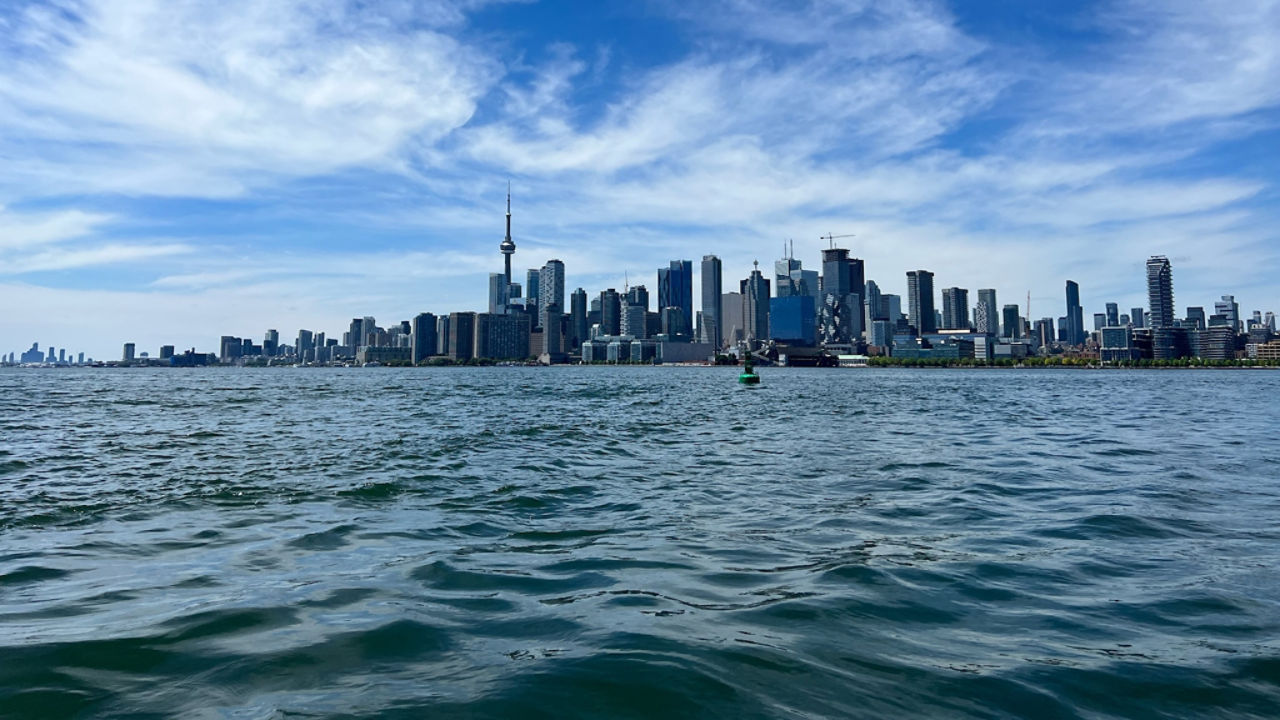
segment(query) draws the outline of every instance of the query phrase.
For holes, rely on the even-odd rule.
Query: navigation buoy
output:
[[[739,376],[739,383],[749,385],[756,385],[760,383],[760,377],[754,371],[753,365],[750,352],[748,351],[745,356],[743,371]]]

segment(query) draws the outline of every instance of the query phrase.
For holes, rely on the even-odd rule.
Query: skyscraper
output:
[[[1241,326],[1239,308],[1232,295],[1222,295],[1220,301],[1215,301],[1215,314],[1225,316],[1228,321],[1227,326],[1231,328],[1233,332],[1238,333],[1242,332],[1243,328]]]
[[[540,285],[541,273],[540,269],[529,269],[526,274],[525,297],[525,306],[526,312],[530,315],[531,321],[536,327],[540,327],[540,310],[539,312],[541,291]]]
[[[746,337],[747,342],[766,342],[769,338],[770,283],[759,270],[757,261],[751,274],[742,284],[741,288],[744,301],[744,314]]]
[[[544,264],[539,273],[539,309],[540,317],[538,325],[547,328],[549,311],[558,315],[563,312],[565,297],[565,271],[563,262],[557,259],[551,259]],[[555,304],[555,310],[551,311],[548,306]],[[559,317],[555,317],[555,321],[559,322]]]
[[[583,342],[587,339],[588,333],[587,309],[588,305],[586,291],[582,288],[578,288],[570,296],[569,351],[577,351]]]
[[[818,317],[819,333],[821,342],[842,344],[852,342],[861,335],[865,314],[863,299],[866,288],[865,272],[862,260],[848,257],[848,250],[841,248],[822,249],[822,269],[821,288]]]
[[[1172,327],[1174,323],[1174,302],[1171,271],[1171,264],[1165,256],[1153,256],[1146,262],[1149,309],[1147,324],[1150,328]]]
[[[474,357],[475,330],[476,312],[454,312],[449,314],[447,353],[449,359],[456,361],[465,361]]]
[[[1186,320],[1191,327],[1197,329],[1202,330],[1207,327],[1207,321],[1204,308],[1199,306],[1192,306],[1187,308]]]
[[[693,320],[692,297],[692,262],[688,260],[671,260],[668,268],[659,268],[658,273],[658,311],[668,307],[679,308],[683,316],[683,326],[691,329]]]
[[[1119,325],[1119,317],[1118,304],[1113,302],[1105,303],[1106,322],[1108,327],[1115,327]]]
[[[1139,307],[1135,307],[1131,309],[1130,317],[1133,328],[1145,328],[1145,312],[1143,308]]]
[[[714,349],[719,349],[722,345],[722,293],[722,262],[716,255],[704,255],[701,264],[701,334],[700,341],[711,343]]]
[[[943,306],[943,329],[958,330],[965,330],[970,329],[968,305],[968,290],[963,288],[953,287],[942,290]]]
[[[1083,311],[1080,301],[1079,287],[1076,282],[1070,280],[1066,282],[1066,315],[1069,325],[1067,335],[1067,342],[1072,345],[1082,345],[1085,341],[1085,333],[1083,317]]]
[[[608,336],[616,336],[620,334],[621,315],[621,306],[620,297],[615,288],[609,288],[601,293],[600,297],[601,303],[601,332]]]
[[[411,358],[414,365],[418,364],[436,353],[437,345],[437,317],[431,313],[420,313],[413,318],[412,325],[412,346]]]
[[[933,273],[925,270],[907,271],[908,289],[909,317],[911,323],[920,335],[933,333],[937,331],[935,322],[936,314],[933,287]]]
[[[1015,304],[1005,304],[1002,309],[1003,329],[1002,337],[1010,339],[1017,339],[1021,337],[1021,321],[1019,315],[1019,307]]]
[[[1000,336],[1000,319],[995,289],[978,289],[978,300],[975,310],[974,322],[976,331],[994,336]]]

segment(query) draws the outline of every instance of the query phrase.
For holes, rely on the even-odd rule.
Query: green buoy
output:
[[[743,371],[739,376],[738,383],[750,385],[756,385],[760,383],[760,377],[754,371],[753,365],[750,352],[747,352],[745,356]]]

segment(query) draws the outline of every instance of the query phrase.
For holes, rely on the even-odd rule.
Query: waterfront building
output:
[[[135,343],[124,343],[123,347],[122,360],[124,362],[133,362],[135,359]]]
[[[1103,363],[1110,363],[1130,361],[1139,359],[1139,354],[1133,344],[1133,334],[1132,329],[1126,326],[1116,326],[1114,327],[1104,327],[1101,332],[1099,358]]]
[[[1021,326],[1021,321],[1019,315],[1019,307],[1015,304],[1005,304],[1002,309],[1003,329],[1002,337],[1011,340],[1022,337]]]
[[[865,312],[863,298],[866,288],[865,272],[863,260],[848,257],[848,250],[843,248],[822,249],[822,274],[818,313],[818,338],[825,345],[849,344],[862,335]]]
[[[1204,308],[1197,306],[1190,306],[1187,308],[1186,323],[1187,327],[1199,330],[1203,330],[1207,328],[1207,321]]]
[[[159,353],[159,359],[163,360],[167,360],[173,357],[175,353],[175,347],[172,345],[161,345]]]
[[[453,312],[449,314],[448,331],[447,357],[454,361],[464,361],[474,358],[476,312]]]
[[[1240,317],[1239,306],[1232,295],[1222,295],[1220,301],[1215,301],[1215,314],[1225,316],[1227,320],[1227,325],[1236,333],[1242,332],[1242,327],[1240,321]]]
[[[562,360],[561,355],[565,352],[564,341],[564,329],[565,319],[561,305],[553,302],[543,308],[542,347],[541,351],[534,356],[539,357],[547,354],[555,361]]]
[[[722,262],[716,255],[704,255],[701,262],[701,304],[699,328],[699,341],[712,344],[716,349],[722,347],[722,301],[723,297],[722,278]],[[645,309],[649,309],[646,302]]]
[[[943,302],[942,323],[942,328],[952,330],[965,330],[970,329],[968,303],[968,289],[953,287],[944,289],[942,293]]]
[[[638,339],[648,338],[647,327],[647,313],[645,307],[641,305],[629,303],[622,309],[620,334]]]
[[[1236,334],[1228,325],[1206,328],[1198,333],[1199,337],[1198,348],[1198,356],[1207,360],[1227,360],[1235,358],[1236,342]]]
[[[1149,307],[1149,316],[1146,324],[1152,328],[1172,327],[1174,323],[1174,300],[1170,260],[1163,256],[1152,256],[1146,263]]]
[[[916,328],[917,333],[921,335],[936,332],[937,328],[933,286],[934,273],[924,270],[907,271],[908,289],[909,317],[910,324]]]
[[[668,307],[678,308],[683,317],[683,326],[691,329],[693,321],[692,288],[692,260],[672,260],[667,268],[658,268],[658,304],[659,312]]]
[[[873,320],[869,332],[868,343],[873,346],[883,348],[887,348],[891,346],[894,332],[894,324],[887,320]]]
[[[507,314],[480,313],[474,315],[474,342],[473,357],[500,360],[518,360],[527,358],[530,354],[530,317],[527,313]]]
[[[1172,360],[1191,356],[1191,339],[1186,328],[1173,325],[1153,327],[1151,335],[1152,349],[1152,357],[1157,360]]]
[[[812,297],[799,295],[783,296],[770,299],[768,322],[770,336],[773,340],[791,345],[810,346],[815,344],[816,317]]]
[[[977,332],[983,333],[994,337],[1000,335],[1000,317],[994,289],[978,289],[977,303],[974,309],[974,325]]]
[[[691,330],[685,322],[685,317],[682,308],[671,306],[662,308],[659,313],[660,321],[660,334],[665,336],[667,340],[674,342],[687,342],[692,340]]]
[[[436,334],[437,326],[437,317],[433,314],[424,312],[414,316],[411,329],[412,345],[411,362],[415,364],[420,363],[430,356],[435,355],[438,343]]]
[[[1056,337],[1054,327],[1053,319],[1048,317],[1035,321],[1033,329],[1033,336],[1040,347],[1047,347],[1054,344]]]
[[[442,315],[438,317],[436,324],[436,337],[437,339],[435,355],[441,356],[445,356],[449,355],[450,321],[449,315]]]

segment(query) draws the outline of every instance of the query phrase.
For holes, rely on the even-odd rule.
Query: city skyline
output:
[[[0,11],[0,157],[0,305],[20,310],[0,318],[0,341],[20,352],[33,339],[78,345],[96,357],[114,357],[124,336],[143,347],[208,345],[207,327],[257,335],[262,326],[341,328],[354,311],[384,318],[483,307],[508,179],[518,207],[513,237],[526,270],[558,257],[571,275],[566,287],[619,287],[675,258],[690,259],[697,289],[702,254],[715,254],[733,278],[775,261],[789,238],[808,268],[817,268],[822,234],[856,234],[845,244],[887,292],[908,296],[898,268],[935,272],[935,287],[998,288],[1003,299],[1032,291],[1032,310],[1059,306],[1062,279],[1078,281],[1082,298],[1146,306],[1130,265],[1163,253],[1178,267],[1178,294],[1204,304],[1227,293],[1248,309],[1280,306],[1274,271],[1280,260],[1278,170],[1270,159],[1280,141],[1280,62],[1273,50],[1280,9],[1275,3],[1126,2],[998,7],[943,2],[770,4],[730,0],[697,11],[662,2],[607,6],[555,3],[226,3],[200,5],[89,0],[63,13],[20,1]],[[189,26],[207,29],[197,44],[183,40]]]

